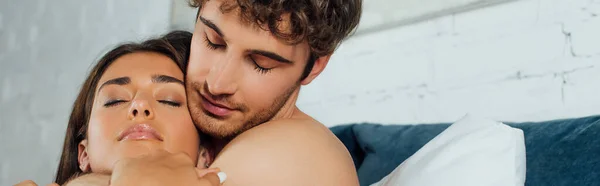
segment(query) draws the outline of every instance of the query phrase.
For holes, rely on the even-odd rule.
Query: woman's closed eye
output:
[[[106,107],[111,107],[116,106],[122,103],[129,102],[125,100],[109,100],[103,105]],[[176,101],[164,100],[158,100],[158,102],[169,106],[176,107],[180,107],[181,105],[181,103]]]
[[[176,107],[180,107],[181,105],[181,103],[176,101],[166,100],[158,100],[158,102],[169,106]]]
[[[109,101],[105,102],[104,107],[109,107],[116,106],[122,103],[127,102],[126,100],[115,99],[113,100],[107,100]]]

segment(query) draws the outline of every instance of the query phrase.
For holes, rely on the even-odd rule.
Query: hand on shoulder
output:
[[[85,174],[71,180],[70,180],[62,186],[106,186],[110,185],[110,175],[104,174],[91,173],[89,174]]]
[[[30,180],[26,180],[24,181],[23,181],[14,185],[15,186],[38,186],[34,181]],[[47,186],[59,186],[58,184],[54,183],[46,185]]]
[[[190,157],[184,153],[170,153],[163,150],[159,150],[147,155],[134,158],[125,159],[118,161],[114,167],[111,179],[111,186],[149,185],[195,185],[199,186],[220,185],[221,180],[217,174],[220,170],[218,169],[198,169]]]

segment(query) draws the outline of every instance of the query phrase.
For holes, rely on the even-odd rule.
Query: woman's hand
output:
[[[211,173],[218,174],[220,171],[220,169],[216,168],[196,168],[196,172],[198,177],[201,178],[202,178],[208,174]]]
[[[64,186],[108,186],[110,181],[110,175],[103,174],[89,173],[90,174],[86,174],[76,177],[78,178],[74,178],[63,185]]]
[[[34,181],[30,180],[26,180],[24,181],[23,181],[19,183],[18,183],[15,185],[13,186],[38,186]],[[54,183],[50,184],[46,185],[48,186],[59,186],[58,184]]]
[[[216,186],[220,185],[225,181],[227,177],[225,173],[224,172],[220,172],[220,168],[214,168],[202,169],[196,168],[196,172],[200,181],[202,185],[200,186],[208,186],[208,185],[212,186]]]
[[[107,186],[109,185],[110,177],[109,175],[92,173],[88,174],[82,175],[76,178],[74,178],[63,185],[64,186]],[[26,180],[24,181],[19,183],[13,186],[38,186],[34,181],[30,180]],[[56,183],[52,183],[45,186],[61,186]]]
[[[197,169],[196,166],[189,156],[182,153],[174,154],[163,150],[159,150],[148,155],[132,158],[124,159],[117,162],[113,169],[111,180],[111,185],[116,186],[143,185],[220,185],[221,181],[216,173],[219,169]]]

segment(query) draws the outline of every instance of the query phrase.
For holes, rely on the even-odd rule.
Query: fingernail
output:
[[[217,175],[219,178],[221,185],[227,178],[227,177],[226,173],[222,172],[218,172],[220,173],[217,173]]]

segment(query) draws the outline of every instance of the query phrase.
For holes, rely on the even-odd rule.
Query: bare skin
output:
[[[211,167],[218,167],[229,176],[223,185],[229,186],[248,185],[277,186],[284,185],[307,185],[348,186],[359,185],[353,162],[346,148],[326,127],[295,107],[301,85],[307,85],[319,75],[327,65],[330,55],[318,57],[307,78],[300,79],[310,55],[310,48],[307,42],[290,45],[278,39],[269,32],[241,22],[237,13],[222,13],[219,8],[223,0],[212,0],[205,3],[200,12],[192,40],[190,57],[186,79],[186,88],[190,113],[194,122],[199,129],[213,138],[217,156]],[[195,166],[165,155],[164,159],[172,159],[170,164],[178,164],[177,168],[157,165],[161,163],[149,162],[128,167],[128,171],[121,171],[128,177],[119,177],[124,183],[128,180],[136,180],[136,184],[143,185],[158,182],[167,184],[171,181],[186,185],[199,185],[193,178],[186,179],[170,180],[172,176],[193,175],[188,167]],[[161,173],[145,175],[134,170],[148,170],[148,168]],[[284,23],[289,19],[281,17]],[[189,180],[185,184],[179,180]]]
[[[296,103],[301,86],[309,84],[322,72],[327,65],[331,54],[319,57],[305,79],[301,77],[309,60],[311,50],[307,41],[291,45],[277,38],[267,30],[259,29],[254,25],[243,23],[236,12],[223,13],[219,10],[223,0],[212,0],[206,2],[202,7],[194,30],[186,79],[186,91],[190,115],[197,128],[211,137],[215,150],[216,158],[210,167],[218,167],[229,176],[223,184],[227,186],[250,185],[272,186],[291,185],[305,185],[350,186],[359,185],[353,162],[349,153],[342,143],[323,125],[298,109]],[[111,185],[201,185],[194,168],[195,164],[180,154],[174,154],[163,152],[148,156],[123,160],[115,163],[111,181]],[[289,23],[289,18],[284,15],[280,26],[285,30]]]
[[[230,142],[219,155],[212,166],[219,167],[227,173],[229,177],[224,185],[341,185],[358,185],[358,181],[352,160],[345,147],[328,129],[318,122],[307,117],[300,118],[284,119],[265,123],[243,133]],[[299,111],[297,115],[303,114]]]
[[[38,186],[34,181],[30,180],[26,180],[24,181],[23,181],[14,185],[15,186]],[[59,186],[58,184],[54,183],[52,184],[45,185],[48,186]]]
[[[98,185],[107,185],[110,178],[110,185],[135,185],[134,180],[125,180],[119,178],[128,176],[127,171],[139,164],[149,161],[168,170],[181,169],[188,174],[174,175],[170,178],[169,184],[187,183],[191,179],[201,185],[220,185],[218,179],[215,174],[208,174],[218,172],[218,169],[202,169],[194,168],[197,162],[203,162],[203,158],[199,156],[199,139],[198,134],[191,120],[187,108],[183,80],[183,73],[168,57],[158,54],[140,52],[126,55],[116,59],[102,76],[100,80],[103,84],[97,88],[97,95],[89,125],[88,138],[80,144],[80,166],[82,171],[97,173],[93,175],[85,175],[71,181],[66,185],[88,185],[92,183]],[[125,135],[128,128],[140,125],[146,125],[156,131],[155,133],[133,133]],[[150,175],[157,172],[152,168],[134,170],[139,174]],[[111,84],[103,82],[110,82],[125,77],[129,81]],[[173,161],[186,165],[193,165],[183,167]],[[153,185],[164,185],[156,181]]]
[[[219,178],[215,176],[219,169],[194,168],[197,162],[204,165],[206,160],[200,147],[198,133],[192,121],[187,108],[183,78],[183,73],[171,59],[164,55],[148,52],[138,52],[119,57],[105,71],[99,81],[89,123],[86,137],[79,145],[78,162],[82,175],[65,183],[72,186],[86,185],[137,185],[119,178],[128,176],[127,171],[139,164],[144,164],[147,160],[165,169],[160,170],[182,169],[186,174],[177,175],[170,177],[169,184],[186,183],[188,178],[199,183],[196,185],[220,185]],[[134,170],[139,174],[150,175],[159,172],[150,167],[149,169]],[[37,185],[31,181],[25,181],[17,185]],[[156,185],[165,185],[156,181]],[[111,173],[118,176],[111,177]],[[192,166],[179,166],[183,164]]]

